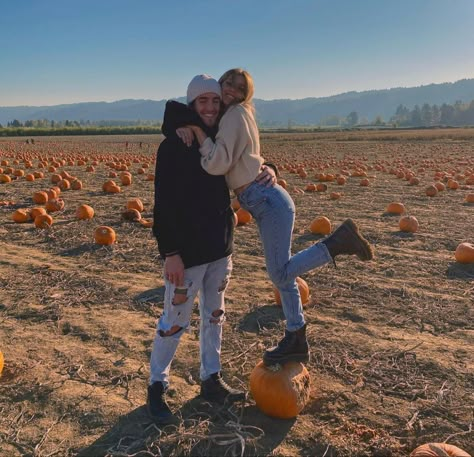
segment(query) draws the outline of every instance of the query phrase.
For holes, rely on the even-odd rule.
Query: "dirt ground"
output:
[[[128,198],[140,197],[145,205],[144,218],[152,218],[153,182],[144,179],[152,169],[159,136],[133,137],[36,138],[34,144],[26,144],[25,139],[0,139],[0,160],[7,160],[14,169],[25,168],[23,159],[31,159],[36,172],[40,160],[65,159],[56,172],[64,170],[84,181],[83,190],[61,192],[66,208],[53,214],[54,224],[49,230],[36,229],[32,223],[15,224],[10,217],[15,209],[33,207],[32,192],[51,188],[51,172],[42,169],[46,177],[29,182],[22,176],[0,186],[0,216],[0,349],[5,355],[5,367],[0,382],[0,455],[5,456],[148,456],[215,455],[344,457],[348,456],[405,457],[421,443],[446,441],[474,454],[474,265],[461,265],[454,260],[455,247],[463,241],[474,242],[474,205],[465,202],[465,194],[474,191],[474,186],[464,184],[466,172],[474,173],[474,130],[444,130],[400,133],[262,134],[263,157],[278,164],[297,207],[293,249],[295,253],[322,238],[309,232],[309,224],[316,216],[327,215],[334,227],[351,216],[377,250],[375,260],[364,263],[348,256],[304,275],[312,293],[305,311],[312,357],[307,366],[312,378],[311,398],[301,414],[293,420],[272,419],[259,411],[250,395],[241,405],[217,407],[199,398],[199,367],[198,312],[194,314],[190,333],[184,334],[172,367],[170,403],[180,418],[179,425],[159,428],[148,419],[144,407],[152,341],[163,300],[162,265],[150,229],[120,218]],[[224,375],[229,383],[247,390],[250,372],[262,356],[263,350],[279,341],[284,331],[283,313],[274,303],[271,283],[267,277],[255,222],[236,228],[233,277],[228,289],[222,360]],[[102,192],[102,185],[109,177],[111,160],[129,163],[134,182],[115,195]],[[391,201],[400,201],[419,222],[419,232],[410,235],[399,230],[397,217],[384,212]],[[423,189],[434,181],[436,171],[456,177],[462,187],[428,198]],[[321,173],[337,173],[350,171],[345,185],[328,182],[327,192],[300,192]],[[95,245],[92,234],[97,225],[110,225],[117,232],[117,243],[109,248]],[[91,221],[77,221],[74,210],[81,203],[91,204],[97,214]],[[395,173],[411,169],[421,182],[413,186]],[[76,165],[80,156],[97,162],[94,172],[86,172],[86,165]],[[299,164],[309,174],[305,179],[288,169]],[[361,186],[357,170],[367,174],[370,186]],[[330,198],[332,190],[344,193],[338,201]],[[137,169],[149,165],[141,175]]]

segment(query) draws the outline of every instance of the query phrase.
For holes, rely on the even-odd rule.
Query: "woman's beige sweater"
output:
[[[202,167],[211,175],[225,175],[227,184],[230,189],[235,189],[251,182],[256,178],[264,161],[260,154],[259,131],[254,116],[250,108],[237,104],[229,107],[219,122],[219,129],[214,143],[208,136],[200,148]]]

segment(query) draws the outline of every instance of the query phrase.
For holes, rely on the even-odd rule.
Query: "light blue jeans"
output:
[[[200,329],[200,356],[201,360],[200,373],[201,380],[209,379],[210,375],[221,370],[221,359],[222,326],[225,316],[224,294],[229,281],[232,269],[232,258],[228,256],[213,262],[185,269],[184,284],[182,290],[186,297],[184,302],[180,304],[173,304],[177,301],[175,286],[165,279],[165,293],[163,313],[158,322],[150,362],[150,385],[160,380],[166,389],[169,384],[169,375],[170,367],[182,335],[189,327],[195,298],[199,291]]]
[[[296,281],[296,277],[325,264],[332,260],[325,243],[317,243],[306,249],[291,256],[291,246],[295,215],[295,205],[289,194],[279,184],[268,188],[253,181],[238,197],[241,206],[251,213],[257,224],[263,246],[266,263],[267,271],[271,280],[280,292],[287,330],[294,331],[302,327],[305,323],[302,304]]]

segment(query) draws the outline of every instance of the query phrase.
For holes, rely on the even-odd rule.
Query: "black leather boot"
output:
[[[232,402],[245,399],[245,392],[230,387],[223,379],[220,372],[213,373],[208,379],[201,382],[201,396],[209,401],[223,404],[225,401]]]
[[[147,410],[149,415],[152,419],[158,423],[163,424],[169,424],[177,422],[177,418],[172,412],[167,403],[165,396],[165,391],[164,387],[162,383],[158,381],[149,386],[148,385],[147,400]]]
[[[306,336],[306,325],[295,331],[291,331],[285,330],[285,337],[280,341],[276,347],[266,350],[263,357],[264,364],[267,365],[283,364],[292,361],[305,363],[309,361],[310,357],[309,348]]]
[[[334,262],[334,260],[337,255],[356,255],[360,260],[367,261],[373,259],[373,249],[367,240],[361,235],[357,226],[351,219],[347,219],[329,236],[320,242],[325,244]]]

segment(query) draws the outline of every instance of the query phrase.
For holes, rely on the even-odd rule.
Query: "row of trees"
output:
[[[23,123],[17,119],[7,123],[6,128],[18,128],[23,127],[41,129],[60,129],[72,127],[123,127],[138,126],[161,127],[161,122],[149,120],[136,120],[132,121],[114,120],[101,121],[79,120],[71,120],[57,121],[45,119],[27,120]],[[2,128],[1,123],[0,128]]]
[[[425,104],[421,106],[417,105],[411,110],[402,105],[398,105],[395,115],[390,119],[390,123],[394,123],[399,126],[422,127],[427,127],[439,125],[461,126],[474,125],[474,100],[469,103],[464,103],[460,101],[456,101],[454,105],[442,104],[442,106]]]
[[[423,104],[421,107],[416,104],[412,110],[401,104],[397,108],[395,113],[387,122],[379,114],[371,123],[366,117],[360,117],[356,111],[353,111],[345,117],[335,116],[329,116],[321,120],[320,126],[330,126],[353,127],[363,125],[383,126],[388,125],[395,127],[420,127],[445,126],[463,126],[474,125],[474,100],[469,103],[464,103],[460,101],[456,101],[453,105],[443,104],[441,106],[435,105]]]

